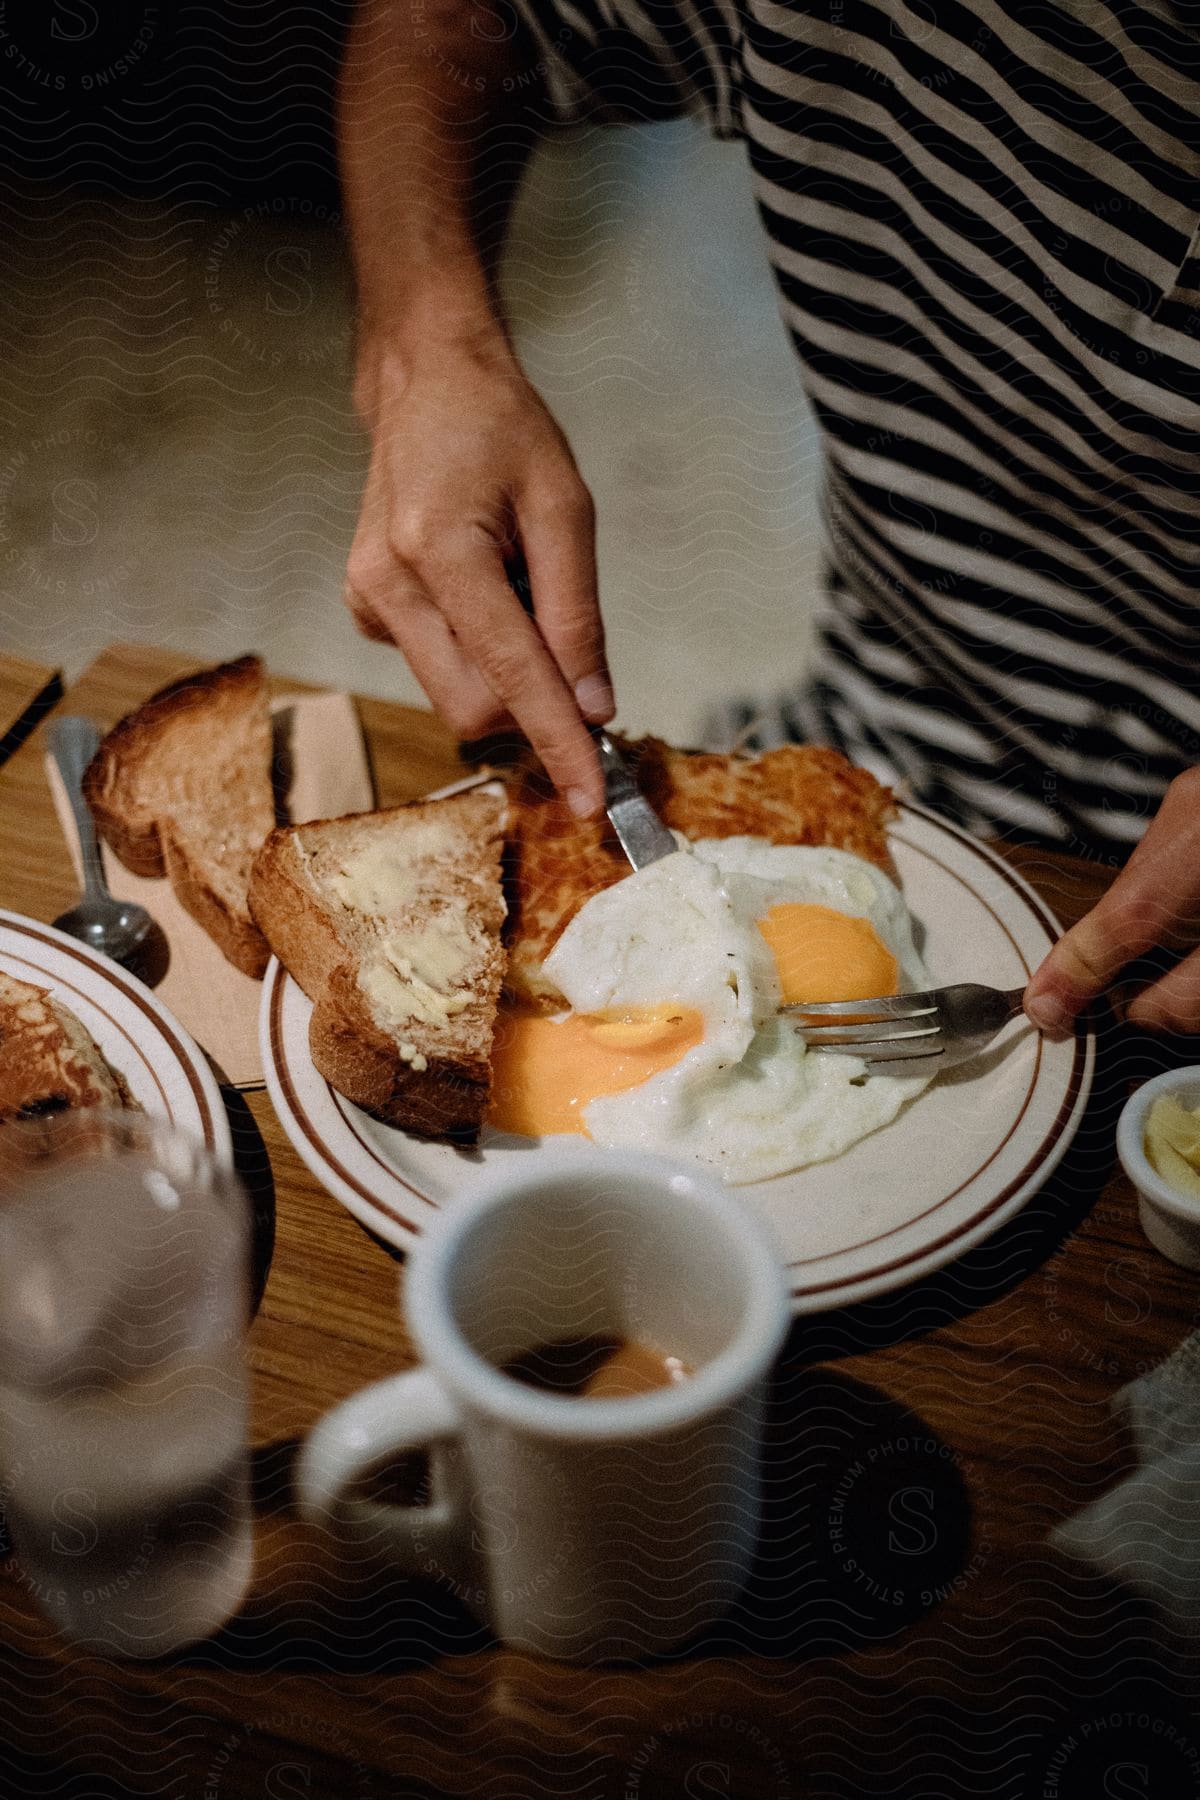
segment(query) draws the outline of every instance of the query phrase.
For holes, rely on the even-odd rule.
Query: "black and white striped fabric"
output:
[[[830,740],[975,830],[1004,832],[1115,860],[1139,838],[1170,779],[1200,756],[1200,4],[1098,0],[1023,5],[1014,0],[517,0],[543,58],[559,115],[642,120],[700,108],[718,134],[745,140],[787,326],[825,439],[829,573],[813,679],[777,708],[759,742],[793,736]]]

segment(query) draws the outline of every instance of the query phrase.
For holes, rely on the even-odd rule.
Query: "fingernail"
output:
[[[580,680],[574,687],[574,696],[581,711],[596,723],[605,723],[613,717],[615,710],[615,701],[612,686],[607,678],[599,674],[594,674]]]
[[[1042,994],[1030,998],[1025,1004],[1026,1014],[1037,1027],[1053,1037],[1065,1037],[1071,1034],[1073,1027],[1073,1016],[1058,998],[1050,994]]]
[[[572,788],[567,790],[565,797],[570,810],[576,817],[585,818],[592,816],[597,809],[596,803],[590,791],[584,788]]]

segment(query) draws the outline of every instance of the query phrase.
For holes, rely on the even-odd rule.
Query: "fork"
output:
[[[1021,1013],[1024,988],[1005,991],[974,983],[962,983],[927,991],[867,999],[822,1003],[796,1003],[779,1010],[796,1021],[808,1048],[860,1057],[869,1064],[925,1061],[943,1068],[964,1060],[984,1047],[1006,1023]]]

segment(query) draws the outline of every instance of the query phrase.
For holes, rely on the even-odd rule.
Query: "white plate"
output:
[[[1090,1089],[1096,1049],[1091,1033],[1059,1045],[1044,1041],[1023,1021],[1014,1021],[975,1064],[941,1077],[893,1122],[833,1161],[735,1190],[770,1225],[789,1265],[796,1313],[815,1312],[871,1297],[938,1269],[998,1228],[1036,1192],[1063,1155],[1080,1121]],[[268,1089],[284,1129],[315,1176],[373,1232],[403,1250],[431,1211],[470,1193],[483,1175],[517,1159],[551,1156],[557,1139],[523,1140],[486,1132],[478,1152],[425,1143],[375,1121],[335,1093],[313,1067],[308,1050],[310,1002],[274,960],[265,977],[260,1026]],[[904,804],[889,838],[905,896],[918,928],[918,941],[936,985],[970,979],[1009,989],[1022,985],[1059,934],[1059,924],[1030,887],[987,848],[925,810]]]
[[[222,1163],[232,1162],[232,1136],[218,1085],[201,1051],[151,991],[127,972],[55,928],[0,909],[0,970],[16,978],[47,989],[82,1021],[109,1062],[124,1077],[132,1093],[148,1114],[169,1120],[190,1137],[203,1142]]]

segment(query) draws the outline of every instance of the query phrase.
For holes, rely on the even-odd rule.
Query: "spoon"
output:
[[[58,928],[127,968],[138,962],[154,923],[146,909],[136,903],[116,900],[107,889],[93,820],[83,795],[83,776],[100,743],[99,731],[90,719],[71,715],[53,721],[47,729],[47,740],[70,802],[79,839],[83,872],[83,895],[81,901],[52,922]]]

